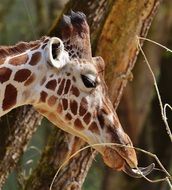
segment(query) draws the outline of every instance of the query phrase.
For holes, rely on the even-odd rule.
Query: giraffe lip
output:
[[[153,163],[146,167],[131,168],[127,163],[126,163],[123,169],[124,172],[130,176],[136,178],[140,178],[144,176],[146,176],[152,172],[155,166],[155,164]]]

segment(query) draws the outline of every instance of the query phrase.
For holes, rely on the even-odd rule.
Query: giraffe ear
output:
[[[47,45],[47,57],[46,55],[48,63],[54,67],[57,67],[55,68],[59,69],[65,66],[69,61],[69,57],[68,53],[64,50],[64,45],[62,41],[59,38],[55,37],[51,37]]]

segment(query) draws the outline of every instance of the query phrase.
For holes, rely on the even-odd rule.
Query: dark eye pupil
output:
[[[96,86],[96,82],[92,80],[86,76],[85,75],[81,75],[81,78],[84,84],[87,88],[95,88]]]

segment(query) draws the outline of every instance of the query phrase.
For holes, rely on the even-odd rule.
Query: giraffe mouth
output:
[[[131,159],[125,158],[117,151],[113,149],[107,148],[106,148],[104,152],[104,156],[103,157],[105,163],[110,167],[114,169],[119,171],[121,170],[127,174],[128,175],[135,178],[140,178],[149,175],[153,170],[155,166],[155,164],[153,163],[146,167],[137,167],[137,163],[133,164],[132,163],[131,161],[126,161]],[[132,164],[129,164],[130,163]]]

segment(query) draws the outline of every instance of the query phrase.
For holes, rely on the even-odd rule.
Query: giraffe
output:
[[[29,104],[34,106],[34,108],[58,127],[67,132],[82,139],[90,145],[98,143],[118,143],[122,145],[130,146],[131,147],[107,146],[96,146],[94,147],[102,156],[106,164],[110,167],[120,171],[121,170],[134,177],[142,177],[142,175],[148,175],[154,168],[153,164],[144,168],[137,169],[138,162],[136,154],[129,136],[125,133],[120,123],[117,115],[108,97],[108,90],[104,80],[104,60],[100,57],[92,57],[89,32],[89,28],[84,14],[79,12],[73,12],[68,16],[64,15],[61,25],[61,39],[56,37],[43,37],[39,40],[27,43],[23,41],[16,45],[8,47],[0,46],[0,117],[6,114],[11,110],[20,106]]]

